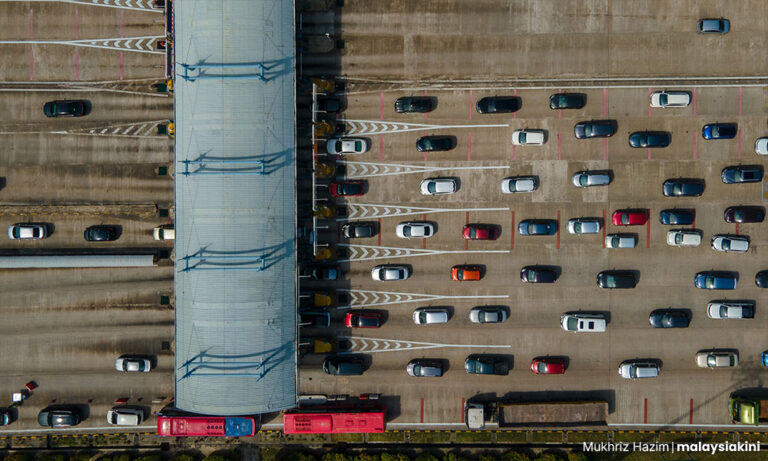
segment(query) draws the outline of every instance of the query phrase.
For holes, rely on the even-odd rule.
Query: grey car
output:
[[[507,375],[509,371],[509,363],[507,359],[499,357],[479,354],[474,354],[467,357],[464,364],[465,370],[468,374],[493,375]]]
[[[722,18],[707,18],[698,20],[697,27],[697,33],[702,34],[725,34],[729,32],[730,28],[730,21],[726,19]]]
[[[721,173],[722,182],[726,184],[747,183],[761,182],[763,178],[763,167],[759,165],[737,165],[735,166],[729,166],[723,169]]]
[[[579,235],[584,234],[593,234],[600,233],[602,226],[602,218],[592,217],[583,217],[579,218],[574,218],[569,220],[567,226],[568,232],[571,234],[575,234]]]
[[[633,233],[616,233],[612,234],[607,234],[605,238],[605,244],[606,248],[614,249],[619,248],[635,248],[637,244],[638,239],[638,235]]]
[[[575,173],[572,177],[572,184],[577,187],[585,187],[609,185],[612,181],[613,174],[611,170],[583,170]]]
[[[414,359],[407,364],[406,371],[409,376],[416,377],[442,377],[444,368],[442,361],[434,359]]]
[[[78,425],[82,420],[82,416],[79,409],[74,406],[68,407],[46,408],[39,412],[38,417],[38,422],[41,426],[54,428],[61,427],[66,427]]]
[[[579,122],[574,127],[574,134],[577,139],[586,139],[598,137],[609,137],[615,135],[617,128],[617,124],[616,120],[595,120],[591,121]]]
[[[324,373],[334,376],[349,376],[362,375],[365,370],[363,357],[347,355],[349,356],[339,356],[326,358],[322,365]]]

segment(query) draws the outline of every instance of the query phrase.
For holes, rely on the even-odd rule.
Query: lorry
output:
[[[561,425],[580,426],[605,424],[608,412],[608,403],[604,401],[562,401],[558,402],[524,402],[508,403],[500,402],[478,403],[467,403],[465,407],[465,419],[468,429],[484,429],[486,423],[494,423],[500,427],[538,425],[556,426]]]
[[[768,398],[762,397],[742,397],[731,395],[729,399],[729,411],[733,424],[756,425],[768,423]]]

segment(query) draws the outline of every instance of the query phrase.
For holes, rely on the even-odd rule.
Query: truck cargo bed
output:
[[[607,402],[551,402],[547,403],[530,403],[500,404],[499,417],[499,426],[535,424],[562,424],[567,425],[590,424],[605,422],[607,418],[608,408]]]

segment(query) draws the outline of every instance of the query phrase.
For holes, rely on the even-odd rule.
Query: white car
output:
[[[709,318],[716,319],[749,319],[754,317],[755,304],[751,301],[713,301],[707,304],[707,314]]]
[[[628,360],[621,363],[618,370],[619,375],[623,378],[628,379],[655,378],[659,375],[660,369],[658,363],[649,361]]]
[[[151,361],[147,358],[135,356],[122,356],[116,359],[115,366],[116,370],[126,372],[150,372],[152,368]]]
[[[758,155],[768,155],[768,137],[761,137],[756,140],[755,145],[755,150]]]
[[[561,315],[561,328],[566,331],[577,332],[605,332],[607,324],[605,316],[601,314],[597,314],[577,312],[567,312]]]
[[[513,145],[543,145],[546,141],[546,136],[544,130],[533,129],[531,130],[526,129],[524,130],[517,130],[512,133],[511,141]]]
[[[636,234],[614,233],[616,234],[607,234],[605,238],[605,244],[606,248],[612,249],[623,248],[635,248],[637,244],[638,239]]]
[[[153,236],[154,240],[175,240],[175,230],[173,226],[159,226],[153,229]]]
[[[395,232],[397,237],[410,239],[411,238],[428,238],[434,235],[434,225],[426,222],[405,222],[397,225]]]
[[[743,236],[720,234],[715,234],[711,240],[711,248],[714,250],[726,252],[738,252],[742,253],[748,251],[750,242],[749,237]]]
[[[602,226],[602,222],[601,218],[581,217],[583,218],[574,218],[569,220],[567,224],[567,229],[570,234],[593,234],[600,233]]]
[[[376,266],[372,269],[371,274],[373,280],[386,282],[387,281],[392,281],[405,280],[409,278],[411,274],[408,266],[391,264],[389,265],[380,265]]]
[[[442,324],[448,322],[450,316],[447,308],[436,307],[417,308],[413,313],[413,323],[419,325]]]
[[[688,247],[696,247],[701,244],[702,236],[701,231],[694,229],[672,229],[667,232],[667,244],[671,246]]]
[[[420,186],[421,194],[424,195],[431,195],[454,194],[458,189],[458,182],[453,178],[429,178],[422,181]]]
[[[650,97],[650,107],[658,108],[681,107],[687,107],[691,101],[691,97],[689,93],[684,91],[659,91],[653,93]]]
[[[506,194],[522,192],[531,192],[537,190],[539,185],[537,176],[519,176],[515,177],[504,178],[501,183],[501,189],[502,193]]]
[[[327,141],[326,148],[327,153],[333,155],[361,154],[367,152],[370,148],[370,144],[368,140],[363,138],[334,138]]]
[[[144,413],[140,408],[124,407],[114,407],[106,413],[106,417],[107,423],[112,425],[129,426],[136,426],[142,424]]]
[[[572,177],[572,184],[577,187],[581,187],[602,186],[610,184],[612,181],[611,172],[607,170],[577,171]]]
[[[482,306],[471,309],[468,317],[472,323],[478,323],[482,324],[489,323],[502,323],[506,321],[507,317],[507,313],[505,309],[499,306]]]
[[[714,350],[710,351],[701,351],[696,354],[696,362],[699,367],[706,368],[737,367],[738,363],[738,354],[730,351],[717,351]]]
[[[8,227],[8,238],[13,239],[30,240],[43,239],[48,237],[47,226],[43,224],[25,223],[18,223]]]

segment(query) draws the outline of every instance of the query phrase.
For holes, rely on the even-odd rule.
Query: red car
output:
[[[531,365],[531,370],[536,374],[561,374],[565,373],[565,365],[566,363],[564,358],[545,357],[543,358],[537,358],[532,360]]]
[[[345,319],[344,322],[346,327],[355,328],[377,328],[381,327],[383,318],[381,312],[369,311],[351,311],[345,315]]]
[[[617,226],[644,225],[648,219],[648,214],[647,210],[631,209],[626,209],[624,210],[618,210],[614,212],[612,216],[613,224]]]
[[[483,224],[469,224],[464,226],[463,231],[463,235],[464,239],[479,240],[495,240],[498,238],[499,234],[497,227],[495,226]]]
[[[332,182],[329,187],[330,193],[333,197],[354,196],[361,196],[365,194],[365,185],[363,181],[344,181],[340,182]]]

